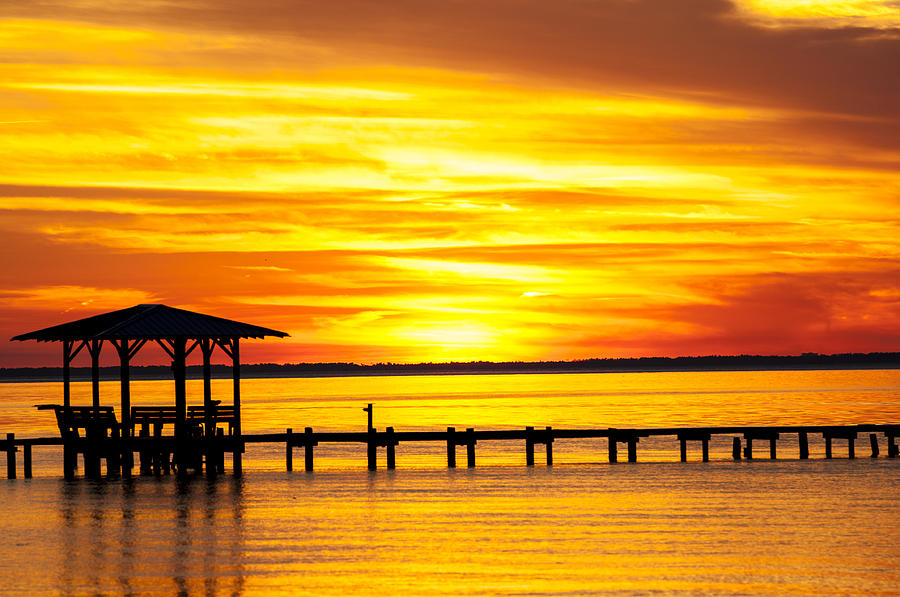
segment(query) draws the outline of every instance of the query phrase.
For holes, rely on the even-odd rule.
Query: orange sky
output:
[[[695,0],[298,2],[293,0],[196,0],[185,4],[147,0],[52,0],[0,5],[0,230],[3,236],[0,366],[58,365],[59,346],[7,342],[12,335],[137,303],[158,302],[285,330],[292,338],[248,345],[245,361],[330,361],[529,360],[627,356],[900,350],[900,225],[900,8],[892,0]],[[162,361],[162,351],[148,351],[144,359]]]

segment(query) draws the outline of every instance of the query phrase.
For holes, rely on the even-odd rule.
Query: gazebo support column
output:
[[[204,428],[204,435],[211,438],[214,434],[214,420],[213,405],[211,389],[211,356],[215,346],[209,338],[205,338],[200,340],[200,347],[202,355],[204,410],[205,423]]]
[[[244,448],[241,439],[241,416],[240,393],[240,362],[239,337],[232,338],[232,349],[231,353],[233,364],[233,403],[235,416],[233,433],[237,441],[237,445],[233,454],[233,470],[235,475],[242,475],[242,453]]]
[[[175,435],[176,439],[175,448],[175,459],[178,472],[182,474],[186,472],[187,468],[185,444],[188,439],[188,432],[186,422],[186,337],[175,337],[171,342],[173,353],[173,371],[175,386]]]
[[[133,343],[126,339],[116,341],[112,340],[113,344],[116,348],[120,361],[121,410],[121,429],[120,436],[124,443],[123,446],[121,463],[123,476],[129,476],[134,463],[130,440],[132,436],[131,420],[130,387],[130,361],[147,341],[145,340],[137,340]]]
[[[92,406],[96,407],[100,407],[100,390],[99,386],[100,380],[99,363],[99,359],[102,347],[102,340],[92,339],[87,345],[88,350],[91,357],[92,385]]]
[[[63,405],[67,407],[71,406],[71,390],[70,386],[71,382],[70,364],[72,359],[72,352],[73,340],[63,340]]]

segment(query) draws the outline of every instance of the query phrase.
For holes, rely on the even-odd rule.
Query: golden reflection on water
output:
[[[0,566],[6,580],[0,593],[66,594],[303,595],[783,595],[788,594],[889,595],[900,585],[900,548],[895,539],[900,517],[896,504],[898,461],[867,460],[660,464],[542,468],[492,467],[478,469],[319,473],[315,475],[261,472],[216,479],[140,478],[130,482],[63,482],[46,479],[0,485],[0,497],[16,511],[0,514],[5,529],[10,522],[21,545]]]
[[[795,436],[779,440],[779,461],[765,460],[766,445],[759,446],[758,460],[731,462],[729,437],[713,439],[710,463],[698,463],[697,447],[692,445],[687,464],[676,463],[678,446],[673,439],[641,440],[637,464],[606,464],[606,440],[559,440],[554,447],[555,467],[524,468],[521,442],[479,443],[477,469],[446,469],[444,446],[400,444],[396,471],[365,472],[365,453],[356,445],[319,446],[315,473],[285,473],[283,446],[252,446],[247,452],[244,478],[139,478],[129,481],[60,481],[58,449],[35,450],[35,479],[0,482],[0,522],[7,550],[0,560],[0,594],[361,595],[895,595],[900,582],[899,508],[900,459],[846,459],[842,442],[835,446],[836,460],[822,460],[822,443],[811,436],[811,461],[798,461]],[[837,371],[833,372],[783,372],[456,376],[250,380],[244,381],[245,427],[249,432],[304,428],[358,430],[365,428],[364,403],[375,403],[376,426],[398,429],[505,428],[529,425],[571,427],[900,422],[900,375],[895,371]],[[24,437],[57,434],[51,417],[33,410],[32,404],[55,401],[56,384],[9,384],[1,386],[0,425]],[[165,404],[171,400],[171,382],[136,382],[135,404]],[[103,383],[104,402],[115,404],[117,383]],[[77,384],[75,402],[88,402],[88,384]],[[214,391],[227,401],[230,382],[216,381]],[[201,386],[190,383],[188,400],[197,401]]]

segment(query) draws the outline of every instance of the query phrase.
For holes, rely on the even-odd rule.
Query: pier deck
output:
[[[314,448],[325,443],[365,444],[368,470],[376,470],[378,449],[383,448],[386,454],[386,468],[396,468],[396,445],[409,442],[438,442],[447,446],[447,467],[456,467],[457,447],[465,446],[466,466],[475,467],[476,446],[481,442],[502,441],[524,441],[525,465],[535,465],[535,445],[543,446],[546,465],[553,465],[553,442],[562,439],[607,439],[607,461],[617,463],[619,444],[625,444],[628,462],[637,462],[637,447],[641,438],[670,437],[679,442],[681,462],[687,460],[688,443],[700,443],[703,462],[709,460],[709,442],[713,436],[731,436],[733,443],[732,457],[736,460],[753,458],[753,440],[768,443],[770,460],[777,458],[777,445],[784,435],[796,435],[800,460],[809,458],[809,434],[821,436],[825,444],[825,458],[833,458],[833,440],[846,441],[848,458],[856,458],[856,440],[868,433],[871,458],[880,456],[879,434],[886,440],[886,457],[895,458],[900,454],[896,440],[900,435],[900,424],[860,424],[854,425],[721,426],[695,427],[560,429],[551,428],[489,429],[485,430],[448,428],[440,431],[396,431],[392,428],[355,432],[316,431],[306,427],[301,434],[288,429],[283,433],[271,433],[180,439],[173,437],[113,437],[64,439],[59,437],[17,439],[13,433],[0,440],[0,451],[7,454],[7,478],[17,478],[16,454],[21,451],[24,478],[32,476],[32,447],[37,446],[62,446],[64,454],[83,454],[85,476],[100,476],[100,459],[106,459],[107,474],[128,476],[137,462],[142,474],[195,471],[205,470],[211,474],[224,472],[224,453],[240,454],[246,444],[274,443],[285,445],[286,470],[293,470],[293,455],[296,448],[304,448],[304,469],[314,471]],[[76,467],[70,462],[63,468],[69,477]],[[178,457],[159,459],[161,454],[181,454],[180,463]]]

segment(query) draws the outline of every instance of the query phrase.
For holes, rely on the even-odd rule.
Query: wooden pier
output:
[[[88,478],[101,476],[101,460],[106,460],[108,476],[130,476],[136,466],[140,474],[198,473],[204,470],[209,474],[223,473],[225,453],[240,454],[246,444],[276,443],[285,445],[286,470],[293,471],[294,449],[304,449],[304,470],[312,472],[315,466],[315,448],[326,443],[358,444],[365,449],[367,470],[377,470],[378,453],[383,448],[386,469],[396,469],[396,448],[401,443],[420,443],[437,442],[446,446],[446,461],[449,468],[457,467],[457,448],[465,446],[466,467],[476,467],[476,445],[494,441],[522,441],[524,448],[524,465],[535,466],[535,446],[544,446],[546,465],[553,466],[553,444],[560,439],[605,439],[607,443],[607,459],[609,463],[619,462],[618,446],[625,443],[628,462],[637,462],[640,438],[667,437],[678,443],[681,462],[688,461],[688,446],[699,444],[701,462],[709,462],[709,444],[713,436],[731,436],[733,445],[732,458],[738,460],[754,458],[754,441],[766,443],[768,459],[777,459],[777,445],[787,435],[797,436],[799,459],[809,459],[809,435],[820,435],[824,442],[826,459],[834,458],[834,439],[846,443],[846,458],[856,458],[856,441],[868,435],[869,457],[880,457],[879,435],[884,437],[887,458],[896,458],[900,453],[897,442],[900,432],[900,424],[862,424],[842,426],[739,426],[648,428],[556,429],[551,427],[497,430],[457,429],[450,427],[443,431],[398,431],[391,427],[355,432],[316,432],[308,426],[299,434],[288,428],[285,433],[247,434],[239,438],[222,434],[186,439],[156,436],[81,438],[46,438],[16,439],[13,433],[0,440],[0,451],[7,454],[7,478],[14,479],[17,475],[17,454],[21,452],[23,477],[32,477],[32,447],[37,446],[63,446],[64,476],[71,477],[77,468],[77,454],[83,455],[84,473]]]
[[[209,474],[223,473],[225,453],[241,454],[246,444],[276,443],[285,445],[286,470],[293,471],[294,449],[304,449],[304,470],[312,472],[315,466],[315,448],[326,443],[358,444],[365,449],[367,470],[377,470],[378,451],[384,449],[386,469],[396,469],[396,448],[401,443],[420,443],[437,442],[446,446],[447,467],[457,467],[457,448],[465,446],[466,467],[476,467],[476,445],[494,441],[522,441],[524,448],[524,465],[535,466],[535,446],[544,446],[546,465],[553,466],[553,444],[558,439],[605,439],[607,443],[607,459],[609,463],[618,463],[618,444],[626,444],[627,462],[638,462],[637,446],[641,438],[668,437],[678,444],[682,463],[688,461],[688,446],[700,443],[700,461],[709,462],[709,444],[713,436],[732,436],[732,459],[754,459],[754,440],[767,444],[768,459],[777,459],[777,445],[787,435],[797,436],[799,459],[809,459],[809,435],[820,435],[824,442],[826,459],[834,458],[834,439],[846,443],[846,458],[856,458],[856,441],[868,435],[869,457],[876,458],[881,455],[879,436],[883,436],[887,447],[886,456],[895,459],[900,453],[897,442],[900,432],[900,424],[863,424],[843,426],[741,426],[642,428],[558,429],[552,427],[497,430],[457,429],[450,427],[443,431],[397,431],[392,427],[355,432],[316,432],[307,426],[301,434],[288,427],[285,433],[247,434],[239,438],[222,434],[187,439],[155,436],[82,438],[46,438],[16,439],[13,433],[0,440],[0,451],[7,454],[7,478],[14,479],[17,475],[17,454],[21,452],[23,477],[32,477],[32,447],[37,446],[63,446],[64,475],[71,478],[77,468],[77,455],[83,455],[84,474],[88,477],[101,477],[101,460],[106,460],[107,476],[130,476],[136,466],[140,474],[198,473],[204,470]]]

